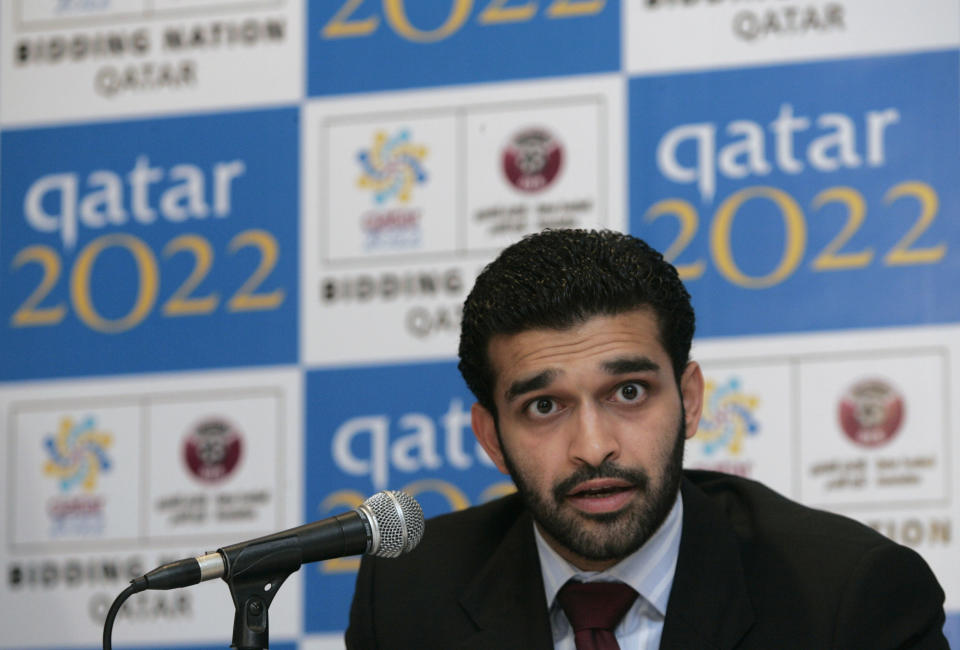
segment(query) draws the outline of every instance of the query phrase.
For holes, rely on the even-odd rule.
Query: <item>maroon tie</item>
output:
[[[621,582],[597,582],[587,583],[575,582],[571,580],[564,584],[557,594],[557,599],[574,629],[576,650],[620,650],[613,631],[634,602],[638,594],[633,588]]]

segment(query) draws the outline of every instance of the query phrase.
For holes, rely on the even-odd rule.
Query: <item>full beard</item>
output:
[[[685,422],[681,414],[674,445],[665,463],[662,482],[653,484],[647,472],[641,468],[626,468],[605,461],[598,466],[585,465],[555,485],[548,495],[534,489],[507,453],[501,442],[505,463],[516,486],[527,507],[540,527],[557,542],[582,558],[593,561],[618,560],[636,551],[656,532],[668,515],[676,499],[682,475],[682,463],[685,439]],[[619,511],[606,513],[585,513],[565,505],[565,497],[578,483],[597,478],[614,478],[624,480],[631,484],[641,497]]]

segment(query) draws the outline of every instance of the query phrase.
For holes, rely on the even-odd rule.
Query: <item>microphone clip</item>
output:
[[[237,550],[233,547],[219,550],[224,559],[226,569],[222,579],[228,584],[235,607],[233,634],[231,647],[241,650],[260,650],[268,648],[269,633],[268,624],[268,609],[279,588],[290,574],[299,569],[302,563],[302,552],[296,534],[280,539],[273,539],[257,544],[251,544]]]

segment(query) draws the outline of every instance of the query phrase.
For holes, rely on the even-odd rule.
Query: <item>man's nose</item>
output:
[[[593,466],[598,466],[605,461],[618,459],[620,449],[619,439],[610,423],[605,421],[602,410],[593,405],[578,406],[576,417],[572,418],[570,424],[572,429],[570,433],[569,452],[570,458],[576,463],[583,463]]]

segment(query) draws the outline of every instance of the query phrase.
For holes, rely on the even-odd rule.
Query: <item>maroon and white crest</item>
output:
[[[504,150],[502,160],[504,174],[513,186],[524,192],[538,192],[549,186],[559,174],[563,161],[563,150],[560,142],[547,131],[537,128],[530,128],[517,133]]]
[[[243,441],[241,433],[231,423],[219,418],[211,418],[200,423],[188,434],[184,442],[183,455],[185,462],[192,475],[203,482],[218,482],[229,476],[236,468],[242,455]]]
[[[858,445],[872,447],[886,444],[897,434],[903,421],[905,408],[903,396],[889,383],[880,379],[868,379],[855,383],[842,397],[839,405],[838,414],[841,427],[848,438]]]

